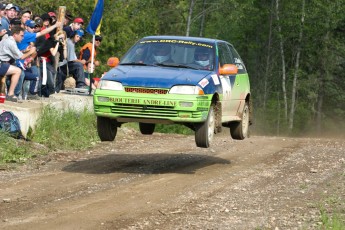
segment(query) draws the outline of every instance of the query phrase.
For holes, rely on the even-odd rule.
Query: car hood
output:
[[[149,66],[119,66],[114,68],[105,74],[102,79],[105,80],[111,80],[115,81],[120,82],[125,86],[141,87],[154,88],[170,88],[175,85],[196,85],[205,77],[211,73],[210,71],[171,67]]]

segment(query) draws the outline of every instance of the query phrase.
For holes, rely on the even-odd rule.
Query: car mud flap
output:
[[[220,133],[222,130],[222,109],[221,102],[217,101],[215,104],[215,108],[214,106],[215,112],[215,133]]]

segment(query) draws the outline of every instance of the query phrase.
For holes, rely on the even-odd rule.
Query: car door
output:
[[[232,119],[231,117],[236,115],[237,108],[236,110],[235,106],[235,103],[231,101],[235,100],[234,99],[232,95],[233,95],[233,89],[236,77],[236,75],[219,75],[222,86],[223,95],[222,100],[222,107],[223,121],[227,120]],[[219,59],[219,63],[221,67],[225,64],[234,64],[234,60],[228,47],[226,43],[224,42],[219,42],[218,45]]]
[[[246,97],[250,92],[250,86],[248,74],[245,66],[240,56],[236,50],[231,44],[227,44],[228,48],[230,52],[234,62],[232,64],[236,65],[238,69],[238,72],[234,80],[231,97],[232,97],[231,103],[233,108],[237,108],[237,113],[239,116],[242,112]]]

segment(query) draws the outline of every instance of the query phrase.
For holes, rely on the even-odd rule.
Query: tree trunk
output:
[[[202,37],[203,37],[204,26],[206,13],[205,12],[206,4],[206,0],[203,0],[202,16],[201,21],[200,27],[200,31],[199,36]]]
[[[263,105],[264,109],[266,108],[266,104],[268,91],[268,79],[271,71],[270,70],[270,63],[271,51],[272,35],[272,31],[273,13],[273,6],[274,0],[272,0],[271,3],[271,14],[269,28],[269,33],[268,42],[267,53],[266,64],[264,82],[264,92]]]
[[[301,49],[301,44],[303,36],[303,31],[305,12],[305,0],[302,0],[302,7],[301,22],[299,36],[297,47],[297,51],[296,58],[294,74],[292,90],[292,95],[290,112],[289,121],[289,130],[292,131],[294,126],[294,118],[296,102],[297,84],[298,75],[299,69],[299,64]]]
[[[279,15],[279,0],[276,0],[276,17],[278,28],[278,33],[280,40],[280,51],[281,55],[282,71],[282,89],[283,93],[284,109],[284,115],[285,121],[287,124],[288,116],[288,106],[287,101],[286,82],[286,73],[285,58],[284,49],[283,36],[281,30],[280,20]]]
[[[195,0],[190,0],[189,15],[188,13],[187,25],[186,36],[188,37],[190,33],[191,20],[193,11],[194,3],[195,5]]]

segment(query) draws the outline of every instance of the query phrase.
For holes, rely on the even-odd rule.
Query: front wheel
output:
[[[117,133],[117,129],[118,125],[117,126],[117,121],[109,118],[103,117],[97,117],[97,128],[98,134],[102,142],[103,141],[113,141],[115,138]]]
[[[210,147],[210,144],[213,138],[215,129],[215,119],[214,106],[212,105],[211,104],[208,116],[206,121],[203,123],[196,125],[195,130],[195,140],[197,147],[207,148]]]
[[[141,134],[146,135],[152,135],[154,131],[155,127],[155,124],[147,123],[139,123],[139,127]]]
[[[242,114],[242,118],[240,122],[234,122],[230,123],[230,133],[233,139],[242,140],[248,137],[249,125],[249,109],[248,102],[246,102],[244,106]]]

